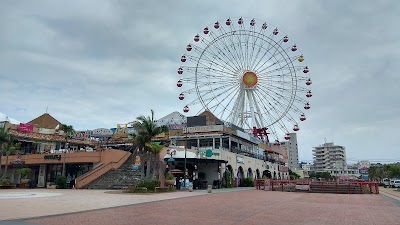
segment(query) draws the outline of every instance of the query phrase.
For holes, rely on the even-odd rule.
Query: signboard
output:
[[[363,175],[367,175],[368,173],[368,168],[361,168],[363,169],[359,169],[359,173]]]
[[[204,151],[199,150],[198,153],[200,158],[204,158],[219,159],[220,155],[220,151],[218,150],[214,150],[214,151],[211,149],[207,149]]]
[[[26,124],[20,123],[18,130],[21,132],[26,132],[28,133],[33,132],[33,125],[31,124]]]
[[[45,155],[44,158],[44,160],[61,160],[61,155]]]
[[[170,124],[169,127],[170,130],[183,130],[186,126],[186,124]]]
[[[189,127],[185,129],[185,132],[189,133],[206,132],[223,131],[223,125],[212,125],[208,126],[201,126],[193,127]]]

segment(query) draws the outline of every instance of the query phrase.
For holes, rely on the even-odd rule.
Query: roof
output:
[[[20,124],[20,122],[12,118],[11,118],[0,112],[0,122],[4,122],[6,121],[12,124]]]
[[[58,126],[56,125],[61,125],[61,123],[49,114],[47,113],[44,114],[29,122],[28,123],[33,125],[37,127],[49,129],[54,129]]]
[[[32,133],[26,133],[15,130],[10,130],[10,133],[18,139],[21,138],[35,140],[47,141],[60,142],[65,142],[65,138],[63,136],[59,135],[46,134]],[[95,144],[93,142],[86,140],[82,140],[68,139],[68,142],[71,143],[82,144],[91,145]]]

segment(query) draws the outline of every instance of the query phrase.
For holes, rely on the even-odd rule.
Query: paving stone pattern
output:
[[[83,224],[92,225],[113,224],[118,225],[139,224],[188,224],[192,225],[201,224],[244,224],[248,225],[255,224],[270,224],[285,225],[290,224],[303,225],[329,225],[338,224],[342,225],[389,224],[399,224],[400,207],[380,195],[360,194],[355,195],[341,194],[299,193],[277,192],[253,190],[238,192],[229,192],[217,194],[207,194],[191,197],[126,206],[65,215],[19,221],[34,224],[49,224],[68,225]]]

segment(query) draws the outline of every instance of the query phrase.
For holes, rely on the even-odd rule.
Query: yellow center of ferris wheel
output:
[[[254,72],[248,71],[249,72],[245,72],[243,76],[243,82],[246,86],[251,87],[252,87],[256,85],[258,81],[258,77],[257,76]]]

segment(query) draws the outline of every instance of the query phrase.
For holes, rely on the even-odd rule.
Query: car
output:
[[[395,185],[392,185],[396,188],[400,188],[400,180],[394,180],[393,183]]]
[[[390,180],[388,178],[384,178],[382,181],[383,181],[383,185],[385,188],[390,186]]]

